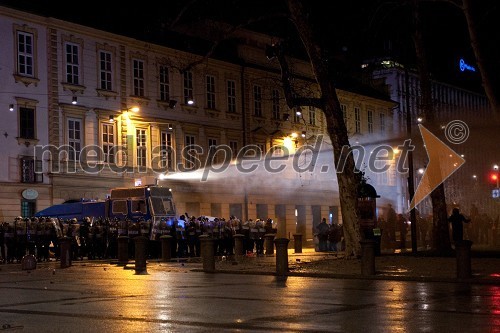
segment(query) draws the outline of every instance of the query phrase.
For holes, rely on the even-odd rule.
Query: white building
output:
[[[327,131],[321,110],[303,108],[300,116],[287,108],[279,82],[278,65],[265,58],[265,45],[274,41],[271,37],[244,30],[235,33],[235,60],[206,59],[194,54],[55,19],[30,15],[0,6],[0,24],[4,45],[0,51],[3,59],[0,84],[4,85],[0,97],[8,117],[3,123],[6,143],[2,148],[3,163],[0,213],[5,220],[21,214],[28,216],[34,211],[66,200],[83,198],[104,199],[110,188],[147,184],[159,181],[173,189],[178,213],[188,211],[190,215],[228,216],[235,215],[245,218],[274,218],[284,236],[301,231],[311,240],[314,226],[325,216],[337,222],[341,220],[333,157],[326,138],[321,142],[324,154],[316,168],[298,173],[292,163],[307,163],[310,157],[294,160],[291,155],[283,172],[269,172],[263,160],[257,172],[233,172],[236,166],[224,173],[212,172],[207,181],[201,181],[203,168],[192,174],[183,171],[204,166],[208,155],[219,145],[228,145],[234,157],[244,146],[254,145],[265,153],[274,152],[274,156],[286,156],[285,147],[292,153],[306,145],[311,145]],[[379,93],[360,93],[354,88],[347,87],[337,90],[354,143],[375,145],[393,137],[392,123],[394,102]],[[383,196],[380,206],[387,202],[402,202],[400,184],[393,173],[370,177],[370,181]],[[292,59],[298,84],[313,95],[317,88],[307,62]],[[35,159],[34,166],[42,165],[42,172],[23,179],[20,164],[24,155]],[[26,200],[22,195],[24,189],[36,189],[38,197],[31,190],[30,211],[20,211]],[[29,122],[20,116],[28,106],[35,118]],[[200,150],[194,155],[185,155],[185,148],[196,144]],[[31,73],[18,64],[27,58],[34,67]],[[218,164],[223,158],[219,152],[207,165]],[[21,128],[34,125],[34,134]],[[10,104],[14,105],[15,112],[7,111]],[[159,178],[168,172],[165,181]],[[30,41],[32,48],[24,47]]]

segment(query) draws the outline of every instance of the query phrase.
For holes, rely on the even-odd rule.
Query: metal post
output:
[[[128,243],[129,237],[125,236],[119,236],[118,239],[118,265],[126,265],[128,262]]]
[[[71,252],[71,239],[68,237],[62,237],[59,239],[60,243],[60,266],[61,268],[65,268],[70,267],[72,263]]]
[[[457,278],[464,279],[471,278],[471,251],[472,241],[468,240],[463,240],[455,243],[456,250],[457,268]]]
[[[161,260],[164,262],[166,262],[170,260],[171,258],[171,246],[172,236],[168,235],[164,235],[160,237],[161,245]]]
[[[244,235],[240,234],[236,234],[232,237],[234,238],[235,246],[235,258],[239,258],[246,253],[244,253],[243,243]]]
[[[302,234],[293,234],[294,240],[294,247],[295,253],[302,253]]]
[[[274,255],[274,240],[273,242],[275,235],[273,234],[266,234],[264,235],[265,241],[265,254],[268,255]]]
[[[361,267],[361,272],[363,276],[375,275],[375,241],[371,240],[364,240],[360,242],[362,248]]]
[[[406,126],[408,138],[411,140],[412,136],[412,122],[410,108],[410,99],[409,76],[407,66],[405,66],[405,89],[406,119]],[[413,152],[412,150],[408,150],[408,189],[410,202],[412,201],[415,193],[414,184]],[[417,253],[417,236],[416,213],[415,208],[410,210],[411,231],[411,235],[412,253],[415,254]]]
[[[203,270],[206,272],[214,272],[215,270],[214,244],[214,239],[209,237],[208,235],[202,235],[198,238],[200,238],[201,248],[201,253],[203,264]]]
[[[286,278],[286,274],[288,273],[288,244],[290,240],[287,238],[278,238],[274,240],[276,247],[276,275],[280,278]]]
[[[135,259],[135,270],[136,274],[146,272],[147,263],[146,261],[147,251],[146,251],[148,240],[146,237],[142,236],[136,236],[133,240],[135,243],[135,251],[134,255]]]

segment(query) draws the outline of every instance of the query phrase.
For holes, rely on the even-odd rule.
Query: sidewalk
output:
[[[464,281],[457,279],[456,262],[456,257],[426,257],[424,252],[419,252],[418,256],[412,255],[411,250],[398,254],[389,254],[385,253],[375,258],[375,264],[376,274],[372,276],[361,276],[361,259],[344,259],[344,253],[335,254],[330,252],[314,252],[314,249],[307,248],[301,253],[294,253],[293,249],[288,250],[289,276],[304,276],[334,278],[361,278],[374,279],[455,282]],[[251,257],[246,256],[236,261],[224,259],[216,262],[216,271],[222,273],[263,274],[275,274],[275,256]],[[473,251],[471,263],[472,278],[465,281],[473,283],[500,284],[500,251],[483,258]]]
[[[500,251],[473,251],[471,262],[472,278],[464,280],[457,279],[456,264],[456,257],[435,257],[425,256],[425,252],[419,252],[417,256],[413,255],[410,250],[399,253],[391,253],[383,252],[381,256],[375,257],[375,275],[365,276],[361,275],[361,259],[344,259],[344,253],[316,252],[311,248],[304,248],[302,253],[294,253],[293,249],[288,249],[288,256],[289,276],[354,279],[423,281],[432,282],[464,282],[476,284],[489,284],[500,285]],[[217,273],[224,273],[256,275],[274,275],[276,271],[276,254],[269,256],[243,256],[238,258],[230,257],[216,257],[215,269]],[[148,260],[147,269],[156,271],[175,272],[203,271],[202,258],[173,258],[168,262],[162,262],[156,259]],[[115,265],[117,260],[84,260],[73,262],[73,266],[100,266]],[[0,272],[5,273],[10,272],[21,271],[21,264],[5,264],[0,266]],[[37,264],[37,269],[60,269],[60,262],[52,261]],[[125,269],[134,269],[134,262],[130,261]]]

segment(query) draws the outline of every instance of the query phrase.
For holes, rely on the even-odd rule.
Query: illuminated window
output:
[[[114,147],[115,143],[114,138],[115,138],[114,133],[114,124],[106,123],[101,123],[102,137],[102,147],[104,156],[103,157],[103,161],[106,163],[115,163],[115,154]]]
[[[36,200],[32,200],[22,199],[21,202],[21,216],[24,218],[28,217],[32,217],[36,212]]]
[[[137,166],[142,167],[146,167],[147,163],[147,146],[146,148],[147,143],[146,139],[147,137],[146,133],[146,129],[136,129],[136,144],[137,162]]]
[[[386,120],[385,122],[386,115],[384,113],[380,113],[380,131],[381,133],[385,133],[386,129]]]
[[[367,110],[367,117],[368,133],[373,133],[373,111],[371,110]]]
[[[316,124],[316,109],[314,107],[310,106],[309,107],[309,125],[315,126]]]
[[[192,100],[193,96],[193,75],[191,71],[185,71],[183,75],[183,90],[184,104],[189,104],[188,101]]]
[[[133,95],[138,96],[144,96],[144,91],[145,87],[144,82],[145,77],[144,74],[144,61],[137,59],[133,59]]]
[[[169,76],[169,72],[168,67],[164,66],[160,66],[159,71],[159,84],[160,100],[163,101],[169,101],[170,99],[169,85],[170,81]]]
[[[280,118],[280,94],[279,90],[275,89],[273,89],[272,92],[272,115],[273,119],[275,119],[279,120]]]
[[[258,117],[262,117],[262,89],[260,86],[256,85],[253,86],[254,111],[254,115]]]
[[[216,90],[215,77],[207,74],[206,79],[206,107],[209,109],[216,109]]]
[[[34,70],[34,52],[35,48],[34,41],[34,37],[32,33],[21,31],[17,31],[17,74],[32,77],[35,75]]]
[[[227,83],[227,107],[228,112],[235,113],[237,109],[236,106],[236,82],[233,80],[228,80]]]
[[[355,133],[360,133],[361,131],[361,115],[359,106],[354,108],[355,122]]]
[[[66,67],[66,82],[71,84],[78,85],[79,83],[80,72],[79,49],[79,45],[72,43],[65,43]]]
[[[162,156],[160,168],[164,169],[166,168],[170,171],[174,170],[174,166],[173,153],[174,153],[173,142],[172,138],[173,136],[171,132],[167,132],[163,131],[161,133],[161,158]]]
[[[82,138],[81,128],[82,128],[80,119],[67,119],[67,130],[69,150],[68,153],[68,159],[72,161],[78,161],[80,157]]]
[[[113,87],[112,84],[113,71],[112,68],[112,54],[109,52],[100,50],[99,53],[99,88],[105,90],[111,91]]]

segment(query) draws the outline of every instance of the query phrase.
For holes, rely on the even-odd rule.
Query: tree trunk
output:
[[[486,68],[485,60],[483,54],[481,45],[478,36],[477,31],[477,27],[475,19],[473,14],[471,11],[471,0],[462,0],[462,9],[464,13],[466,20],[468,28],[471,44],[476,60],[477,66],[479,70],[482,80],[483,87],[493,110],[497,113],[500,113],[500,106],[498,97],[495,93],[492,82],[490,78],[489,72]]]
[[[313,72],[319,86],[323,106],[322,109],[326,119],[327,131],[332,143],[333,147],[335,165],[338,165],[342,149],[345,146],[350,147],[346,126],[344,122],[340,105],[333,80],[329,74],[328,68],[324,63],[320,46],[315,37],[300,0],[288,0],[288,6],[290,13],[290,17],[296,28],[308,54]],[[360,243],[361,238],[357,214],[357,188],[361,179],[361,174],[355,171],[355,163],[352,154],[349,154],[346,161],[345,167],[342,173],[337,173],[337,177],[339,186],[339,193],[346,249],[346,256],[356,256],[360,254]]]
[[[426,127],[430,130],[437,128],[434,119],[434,110],[432,102],[432,96],[430,76],[427,62],[419,10],[418,5],[420,0],[413,0],[414,37],[413,38],[415,49],[420,82],[421,98],[421,107],[425,120]],[[446,203],[444,185],[440,184],[437,188],[433,190],[430,196],[433,208],[433,229],[434,240],[433,245],[440,255],[445,255],[451,251],[451,245],[449,237]]]

